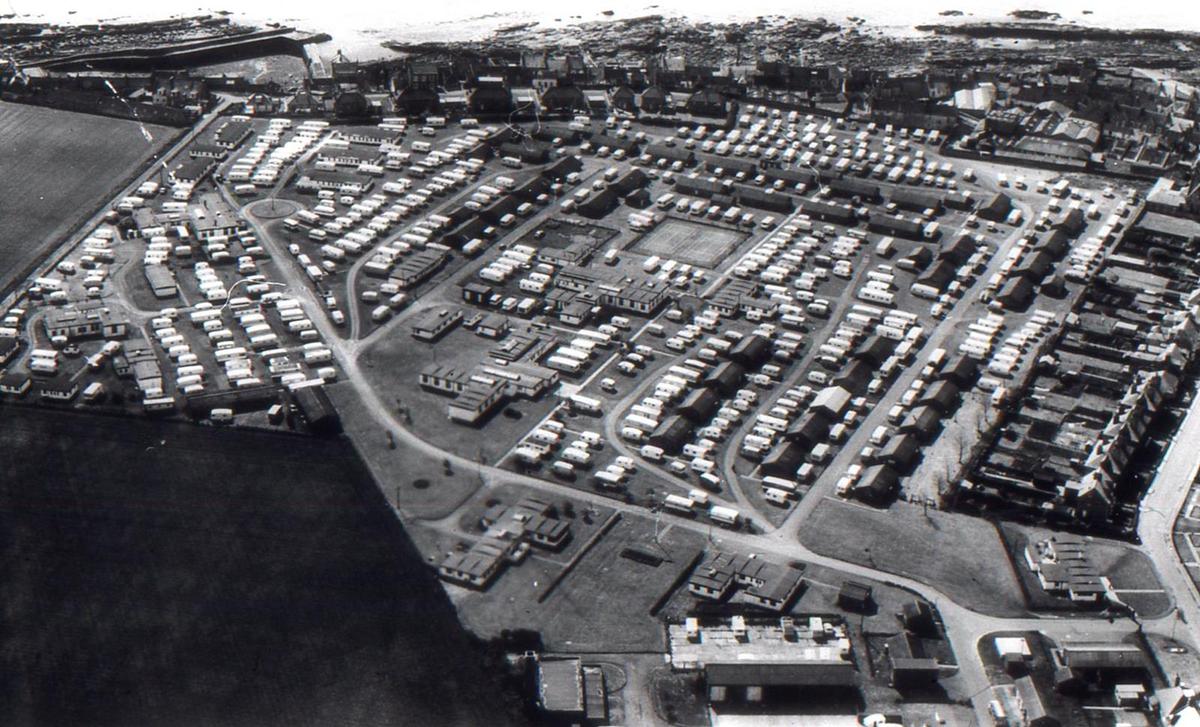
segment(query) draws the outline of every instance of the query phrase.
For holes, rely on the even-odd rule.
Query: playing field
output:
[[[0,616],[0,702],[3,725],[356,725],[513,725],[479,645],[463,630],[445,593],[345,439],[311,439],[260,431],[195,426],[176,422],[6,406],[0,449],[0,575],[5,597]]]
[[[743,233],[694,222],[672,218],[665,221],[638,241],[633,249],[638,252],[707,268],[713,268],[745,239]]]
[[[90,215],[155,154],[180,132],[174,128],[145,125],[153,141],[148,141],[136,122],[12,103],[0,102],[0,292],[4,291],[36,261]]]

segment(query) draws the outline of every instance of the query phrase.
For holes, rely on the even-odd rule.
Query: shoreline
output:
[[[615,10],[582,10],[582,14],[558,15],[546,8],[474,13],[460,19],[445,18],[395,23],[392,27],[371,27],[367,22],[359,23],[353,12],[342,18],[297,17],[297,12],[283,12],[268,21],[266,10],[230,13],[191,7],[190,12],[143,20],[134,13],[106,18],[105,32],[133,27],[154,29],[206,18],[210,22],[272,27],[272,22],[289,24],[305,31],[326,33],[331,40],[320,44],[321,54],[343,51],[362,63],[395,60],[398,47],[500,45],[509,37],[522,34],[561,37],[588,33],[597,26],[626,22],[651,14],[669,23],[699,27],[732,26],[747,27],[764,21],[834,25],[843,33],[853,29],[859,38],[920,42],[938,38],[1028,38],[1048,40],[1197,40],[1200,30],[1173,30],[1175,26],[1135,28],[1120,18],[1101,19],[1085,8],[1080,19],[1051,12],[991,9],[985,14],[972,11],[971,4],[947,2],[948,9],[931,10],[899,23],[884,10],[873,12],[847,8],[828,9],[816,6],[805,13],[754,12],[718,14],[703,7],[650,5],[624,7],[614,2]],[[76,21],[29,13],[0,16],[0,38],[13,26],[52,28],[76,32],[98,27],[85,16]]]

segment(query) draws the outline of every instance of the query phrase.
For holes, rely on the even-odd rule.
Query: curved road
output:
[[[855,576],[884,582],[910,590],[937,606],[958,660],[963,692],[974,695],[976,712],[982,717],[986,709],[988,680],[976,652],[978,640],[990,632],[1004,630],[1036,630],[1060,641],[1076,638],[1119,637],[1137,630],[1128,619],[1111,622],[1095,618],[1068,619],[1048,618],[1002,618],[971,611],[926,583],[812,552],[795,538],[795,529],[810,507],[796,508],[781,528],[771,528],[751,508],[747,512],[765,534],[753,534],[736,531],[714,531],[706,524],[683,518],[672,518],[673,525],[712,537],[717,546],[766,554],[782,559],[799,559]],[[477,472],[486,488],[510,482],[558,497],[564,494],[563,485],[483,464],[443,449],[423,439],[399,418],[368,383],[358,364],[362,340],[344,340],[333,329],[302,272],[293,264],[283,263],[280,269],[333,351],[346,377],[381,431],[391,431],[403,444],[439,461],[447,460],[457,469]],[[641,516],[650,516],[648,509],[581,489],[569,488],[571,498]],[[287,259],[286,246],[267,234],[250,208],[244,211],[262,242],[277,259]],[[644,385],[634,388],[606,418],[605,430],[619,452],[632,452],[614,435],[612,417],[627,407],[644,389]],[[1200,606],[1192,596],[1179,605],[1191,624],[1200,618]],[[1181,432],[1200,435],[1200,399]],[[1142,622],[1146,628],[1168,630],[1177,620],[1173,613],[1161,618]],[[947,331],[939,324],[925,348],[943,339]],[[393,328],[403,316],[397,316],[373,333]],[[1150,549],[1157,565],[1163,570],[1161,549]],[[1184,465],[1169,457],[1171,477]],[[680,481],[672,474],[655,466],[654,471],[673,481]],[[1180,579],[1177,573],[1172,574],[1171,586]],[[869,431],[868,420],[858,431]],[[405,314],[421,309],[413,305]]]

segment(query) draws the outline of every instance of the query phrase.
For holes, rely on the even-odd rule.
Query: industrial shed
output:
[[[681,415],[673,415],[662,422],[649,437],[649,442],[669,453],[677,453],[690,438],[693,430],[693,424]]]
[[[918,221],[884,213],[874,212],[869,216],[868,227],[871,231],[884,234],[919,240],[924,238],[924,224]]]
[[[784,435],[787,440],[801,446],[806,451],[825,441],[830,431],[832,420],[826,412],[810,410],[803,415],[790,426]]]
[[[757,368],[770,359],[773,351],[769,339],[758,335],[749,335],[740,340],[729,353],[730,358],[748,368]]]
[[[882,446],[875,456],[875,462],[888,465],[898,472],[909,472],[918,461],[921,450],[921,444],[915,435],[902,433],[892,437]]]
[[[708,421],[716,411],[720,402],[720,398],[712,389],[700,388],[692,391],[678,407],[678,414],[698,425]]]
[[[927,209],[932,209],[936,215],[943,212],[944,202],[942,195],[929,191],[904,187],[895,187],[889,193],[888,197],[889,201],[901,209],[920,213]]]
[[[929,441],[935,436],[941,425],[941,416],[937,410],[928,406],[918,406],[911,411],[901,424],[900,431],[914,434],[924,441]]]
[[[712,368],[707,374],[703,382],[705,386],[715,389],[725,396],[730,396],[739,389],[744,379],[745,371],[743,367],[734,361],[725,361]]]
[[[898,487],[900,478],[897,472],[891,467],[885,464],[878,464],[866,469],[852,490],[852,494],[863,501],[875,504],[881,504],[885,502],[891,497]]]
[[[780,442],[774,446],[761,463],[761,471],[764,475],[791,478],[795,477],[796,471],[804,462],[808,448],[794,442]]]
[[[956,409],[958,405],[960,392],[958,386],[950,381],[942,379],[930,384],[918,402],[936,409],[943,414],[948,414]]]

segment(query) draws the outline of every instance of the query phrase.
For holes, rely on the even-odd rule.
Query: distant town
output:
[[[954,725],[1200,726],[1200,508],[1200,405],[1196,401],[1200,316],[1200,96],[1176,36],[1099,36],[1018,23],[938,30],[883,62],[891,42],[801,20],[705,30],[651,17],[644,39],[630,20],[592,26],[538,47],[533,30],[513,27],[484,43],[395,45],[396,58],[361,62],[292,27],[249,28],[209,16],[121,27],[0,26],[0,131],[15,150],[0,193],[13,201],[0,239],[0,413],[34,408],[292,436],[298,449],[321,438],[348,440],[472,636],[501,646],[521,720],[554,725]],[[987,37],[1048,36],[1035,50],[995,51]],[[1120,49],[1135,41],[1149,47],[1145,65]]]

